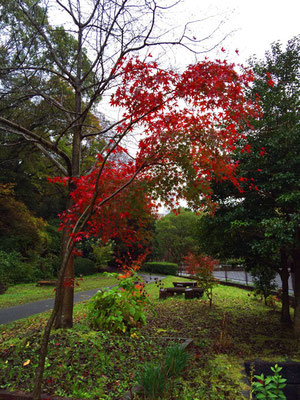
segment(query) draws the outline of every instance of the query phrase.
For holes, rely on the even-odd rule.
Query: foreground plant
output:
[[[89,305],[89,310],[87,319],[89,324],[93,329],[109,331],[115,333],[119,333],[132,332],[141,325],[146,323],[145,309],[146,305],[150,305],[150,302],[144,290],[144,284],[136,273],[133,271],[125,275],[113,274],[107,274],[107,276],[114,276],[118,277],[119,281],[118,285],[109,290],[98,291],[92,298]]]
[[[186,367],[190,357],[187,351],[178,344],[167,348],[163,362],[159,365],[153,363],[149,363],[145,365],[138,379],[139,379],[144,394],[147,398],[156,400],[162,397],[167,390],[171,385],[170,378],[177,378]]]
[[[282,378],[282,376],[278,373],[283,369],[276,364],[273,368],[272,366],[271,369],[274,374],[266,377],[264,377],[264,374],[258,375],[253,376],[258,380],[252,383],[252,392],[255,396],[255,399],[260,400],[286,400],[286,396],[283,394],[282,390],[286,385],[286,379]]]

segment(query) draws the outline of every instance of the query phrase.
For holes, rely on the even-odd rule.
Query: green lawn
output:
[[[4,294],[0,295],[0,308],[10,307],[34,301],[46,299],[54,297],[54,287],[44,286],[39,287],[34,283],[30,283],[26,284],[20,284],[13,286],[9,287],[7,291]],[[111,277],[107,277],[100,273],[93,275],[84,277],[76,280],[75,289],[76,292],[80,292],[88,290],[111,286],[117,282],[116,278]]]
[[[193,344],[189,350],[192,358],[182,378],[179,378],[169,386],[164,400],[241,400],[246,398],[241,393],[249,387],[243,380],[242,361],[259,358],[276,362],[287,358],[300,361],[300,349],[291,331],[281,328],[279,321],[280,314],[279,307],[271,308],[256,299],[245,290],[218,285],[214,291],[213,305],[210,309],[208,299],[185,300],[183,296],[162,300],[158,299],[158,285],[153,283],[145,286],[155,309],[155,314],[148,313],[146,325],[141,328],[137,336],[115,336],[108,333],[91,331],[86,323],[87,302],[75,306],[73,330],[52,332],[46,366],[44,386],[46,393],[78,398],[85,398],[105,400],[116,400],[137,383],[137,376],[143,365],[149,361],[160,363],[166,347],[171,343],[178,343],[184,338],[193,338]],[[39,335],[49,313],[45,313],[24,320],[0,327],[0,387],[10,390],[30,390],[34,381]],[[177,277],[168,277],[161,282],[165,287],[172,286],[173,280],[184,280]]]

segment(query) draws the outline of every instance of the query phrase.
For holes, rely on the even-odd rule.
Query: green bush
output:
[[[97,272],[96,271],[96,270],[94,262],[88,258],[80,257],[76,257],[74,261],[75,275],[75,276],[86,275],[91,275]]]
[[[255,268],[252,268],[250,272],[251,272],[254,289],[255,294],[263,296],[265,304],[267,306],[267,298],[277,289],[277,285],[275,281],[276,271],[272,268],[268,266],[264,266],[262,269],[260,265]]]
[[[27,283],[32,282],[37,280],[41,278],[40,272],[32,263],[24,262],[20,253],[14,251],[10,253],[7,253],[3,251],[0,251],[0,280],[2,284],[10,285],[20,283]]]
[[[116,274],[105,274],[108,276],[118,276],[119,281],[118,285],[109,290],[99,291],[93,296],[89,303],[88,322],[91,328],[99,330],[104,330],[116,333],[122,333],[131,332],[140,325],[146,323],[145,310],[145,305],[151,305],[143,289],[144,285],[140,283],[140,279],[136,273],[133,273],[129,276],[124,276]]]
[[[40,277],[39,279],[47,280],[50,279],[54,279],[56,278],[61,264],[61,260],[60,256],[57,255],[52,253],[49,253],[42,257],[38,255],[34,255],[31,260],[32,265],[34,265],[39,272]]]
[[[160,261],[161,262],[148,262],[144,263],[141,269],[146,272],[153,273],[157,273],[167,275],[177,275],[178,269],[178,264]]]

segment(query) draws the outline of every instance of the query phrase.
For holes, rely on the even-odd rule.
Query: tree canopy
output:
[[[254,272],[258,268],[279,272],[287,292],[288,267],[292,266],[292,271],[298,277],[299,221],[299,183],[300,159],[299,122],[300,58],[299,37],[295,37],[288,42],[285,50],[279,42],[273,44],[263,60],[251,59],[250,63],[256,76],[248,95],[254,98],[260,97],[262,116],[253,122],[254,130],[247,133],[247,144],[243,139],[239,144],[235,158],[238,162],[242,191],[231,190],[227,185],[215,191],[215,195],[222,205],[220,211],[216,213],[215,221],[208,221],[204,232],[212,225],[216,231],[220,231],[219,237],[224,246],[228,237],[235,246],[230,248],[235,256],[244,258],[248,268]],[[299,330],[298,314],[296,310],[295,329]],[[227,239],[222,240],[223,233],[227,233]],[[295,291],[295,296],[298,296],[299,285]],[[285,315],[284,319],[288,321],[290,316]]]
[[[1,21],[0,29],[3,40],[1,47],[1,78],[0,131],[2,143],[17,145],[16,137],[36,148],[51,162],[66,185],[67,192],[65,212],[63,216],[62,261],[59,273],[54,310],[46,327],[42,347],[45,351],[52,324],[56,321],[56,327],[72,327],[73,288],[63,284],[74,277],[73,252],[77,241],[82,237],[109,230],[109,220],[105,231],[100,229],[101,221],[96,215],[105,216],[105,212],[115,207],[119,212],[119,218],[127,212],[132,214],[125,197],[122,203],[122,192],[136,181],[138,187],[148,188],[154,198],[158,196],[171,206],[180,198],[185,198],[191,208],[198,209],[206,202],[213,208],[212,193],[212,180],[228,181],[240,188],[240,183],[236,175],[238,164],[232,161],[231,155],[239,139],[245,136],[242,132],[251,128],[250,119],[257,115],[258,109],[256,102],[246,98],[246,91],[253,79],[252,72],[220,60],[214,62],[206,60],[191,65],[181,72],[163,68],[153,58],[151,52],[154,47],[182,46],[186,48],[195,41],[189,37],[186,25],[176,39],[163,35],[158,25],[158,14],[168,12],[170,7],[161,6],[154,1],[141,2],[125,0],[113,2],[107,0],[85,1],[55,1],[13,0],[0,2]],[[119,119],[110,123],[100,117],[101,103],[107,95],[110,99],[110,104],[118,110]],[[137,152],[133,157],[126,148],[126,141],[134,132],[137,142]],[[42,351],[34,397],[38,399],[45,355]],[[96,147],[99,153],[93,162],[86,159],[84,149],[94,141],[93,154]],[[65,21],[64,26],[56,25],[51,14],[53,10]]]

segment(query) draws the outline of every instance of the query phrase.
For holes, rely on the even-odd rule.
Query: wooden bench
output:
[[[197,282],[195,281],[187,281],[183,282],[173,282],[174,287],[197,287]]]
[[[55,286],[57,285],[57,281],[55,280],[42,280],[37,282],[37,286]]]
[[[204,289],[197,287],[188,288],[184,287],[172,287],[170,288],[161,288],[159,291],[159,298],[162,299],[166,299],[167,297],[174,296],[174,294],[185,294],[185,298],[188,299],[199,298],[203,296],[204,290]]]
[[[6,287],[8,286],[2,283],[0,283],[0,294],[4,294],[8,287]]]

